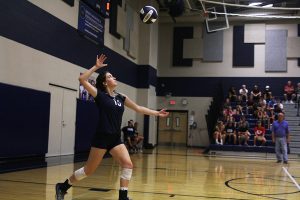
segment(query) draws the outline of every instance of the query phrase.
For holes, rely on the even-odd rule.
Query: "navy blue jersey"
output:
[[[107,93],[98,90],[97,95],[95,98],[95,103],[97,104],[98,108],[99,116],[99,120],[97,128],[97,133],[113,134],[117,134],[120,135],[121,131],[122,115],[123,117],[124,107],[125,97],[120,94],[116,94],[115,98],[111,96]]]
[[[128,126],[124,127],[123,126],[122,130],[124,134],[124,138],[126,138],[130,137],[130,138],[135,136],[136,131],[134,127]]]

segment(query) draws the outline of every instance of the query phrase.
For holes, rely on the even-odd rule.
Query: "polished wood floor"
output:
[[[195,149],[163,147],[158,147],[155,150],[137,154],[132,154],[132,159],[135,167],[132,180],[130,184],[129,191],[130,197],[135,200],[172,200],[231,199],[251,200],[264,199],[289,199],[293,200],[300,199],[300,191],[291,180],[283,171],[282,167],[285,166],[297,182],[300,183],[300,160],[295,159],[287,165],[279,164],[275,163],[275,160],[266,160],[231,158],[221,158],[204,156],[201,149]],[[56,182],[65,180],[71,173],[75,169],[81,167],[83,163],[70,163],[41,168],[0,174],[0,200],[19,200],[21,199],[32,200],[44,199],[49,200],[54,200],[54,186]],[[93,175],[83,180],[74,186],[65,197],[66,200],[72,199],[81,200],[117,200],[119,184],[119,166],[110,158],[105,158],[101,165]]]

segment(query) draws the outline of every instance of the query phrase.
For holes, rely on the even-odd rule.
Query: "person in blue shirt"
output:
[[[104,154],[108,151],[112,156],[120,165],[122,169],[121,172],[120,181],[119,200],[129,200],[127,195],[128,191],[128,187],[132,174],[133,165],[128,152],[125,146],[121,141],[121,128],[122,118],[124,110],[124,105],[135,111],[142,114],[162,117],[166,117],[169,113],[163,109],[159,111],[154,110],[138,105],[125,95],[116,92],[117,82],[115,77],[110,73],[106,71],[99,74],[96,81],[96,86],[94,86],[88,82],[89,77],[97,70],[108,65],[103,62],[108,58],[103,54],[97,56],[95,65],[84,73],[80,75],[79,80],[83,86],[94,98],[98,108],[99,118],[97,128],[91,142],[91,147],[88,159],[85,165],[81,168],[77,170],[67,179],[62,183],[57,183],[55,187],[56,193],[56,200],[63,200],[68,189],[75,183],[85,178],[93,173],[100,164],[103,158]]]
[[[272,125],[272,140],[274,144],[275,142],[275,150],[277,159],[277,163],[281,163],[283,159],[284,164],[288,164],[287,145],[290,141],[290,133],[289,129],[288,122],[284,120],[284,115],[281,111],[278,115],[278,120],[274,121]]]

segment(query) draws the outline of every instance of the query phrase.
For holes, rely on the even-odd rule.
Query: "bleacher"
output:
[[[246,145],[239,145],[238,138],[236,144],[230,143],[223,141],[223,144],[215,144],[220,142],[216,142],[214,136],[215,126],[212,126],[212,123],[216,124],[217,120],[213,121],[215,122],[210,121],[210,129],[208,129],[211,142],[208,149],[209,154],[214,155],[218,152],[218,153],[223,152],[221,154],[225,155],[224,151],[225,152],[232,152],[226,155],[240,155],[242,156],[247,154],[255,157],[255,153],[265,153],[260,155],[266,155],[275,153],[275,145],[272,141],[271,123],[262,123],[266,130],[265,134],[266,142],[263,146],[258,140],[254,146],[254,136],[255,138],[254,127],[257,125],[258,119],[253,112],[249,112],[247,105],[249,103],[238,101],[233,101],[227,102],[223,101],[225,106],[230,106],[234,109],[239,105],[241,106],[243,115],[246,119],[249,125],[249,131],[251,135]],[[299,133],[300,129],[300,119],[299,114],[300,100],[295,104],[289,102],[283,103],[283,110],[285,114],[285,119],[289,124],[291,140],[290,144],[288,146],[288,153],[291,154],[295,154],[295,155],[300,153],[300,137]],[[227,111],[222,114],[222,121],[228,122],[228,119],[224,120],[225,119],[224,115],[231,113],[233,117],[235,112]],[[214,108],[214,110],[224,110],[223,105],[219,108]],[[241,115],[233,118],[239,122]],[[277,99],[284,100],[283,96],[277,96],[276,100]],[[216,119],[220,120],[219,116],[217,116]],[[265,111],[269,111],[269,109],[265,109]]]
[[[255,147],[254,144],[254,138],[255,134],[254,132],[254,128],[257,124],[258,119],[251,113],[252,114],[243,114],[245,117],[249,125],[249,131],[251,135],[247,143],[249,145],[229,144],[225,144],[224,140],[224,145],[216,144],[212,141],[209,147],[210,152],[211,151],[225,151],[246,152],[250,152],[271,153],[275,153],[275,146],[273,142],[272,141],[272,134],[270,128],[270,127],[265,126],[266,130],[265,137],[267,141],[266,142],[263,146],[261,145],[259,141],[257,141],[257,145]],[[246,102],[242,102],[240,105],[242,106],[242,113],[246,113],[247,107]],[[237,104],[237,102],[230,102],[230,106],[234,109],[236,108]]]
[[[220,151],[224,151],[251,152],[273,153],[275,153],[275,149],[274,144],[272,141],[272,134],[270,129],[266,129],[265,137],[267,141],[266,142],[264,146],[260,146],[260,142],[258,140],[257,142],[257,146],[254,146],[254,135],[255,135],[253,130],[256,125],[258,120],[254,118],[253,119],[253,115],[245,115],[247,120],[249,124],[249,131],[251,134],[250,138],[248,141],[248,145],[241,145],[235,144],[237,145],[229,144],[220,145],[216,144],[210,144],[209,149],[211,150]]]

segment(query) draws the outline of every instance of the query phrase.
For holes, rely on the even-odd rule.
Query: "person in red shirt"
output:
[[[258,120],[257,125],[254,129],[255,136],[254,137],[254,146],[256,146],[256,141],[258,141],[256,140],[261,141],[261,146],[263,146],[266,142],[265,133],[265,129],[262,125],[261,121],[259,121]]]
[[[286,85],[284,87],[284,96],[286,103],[291,102],[289,103],[293,103],[293,99],[294,100],[296,96],[295,93],[295,89],[291,81],[288,81]]]

